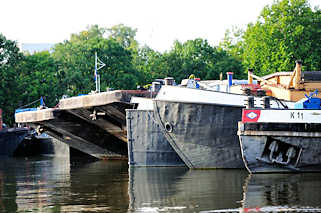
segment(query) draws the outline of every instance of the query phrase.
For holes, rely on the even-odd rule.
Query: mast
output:
[[[106,64],[101,61],[97,56],[97,52],[95,52],[95,76],[96,92],[99,93],[100,91],[100,74],[98,74],[98,70],[104,67]]]

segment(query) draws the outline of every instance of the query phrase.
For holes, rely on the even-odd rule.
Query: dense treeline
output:
[[[253,68],[256,74],[261,75],[269,74],[278,71],[286,71],[293,70],[295,60],[303,60],[303,70],[310,70],[312,71],[321,70],[321,10],[318,8],[311,8],[307,0],[283,0],[276,2],[270,6],[266,6],[263,10],[255,23],[250,23],[245,31],[238,29],[234,29],[233,33],[229,32],[226,35],[224,40],[221,45],[232,55],[241,59],[243,66]]]
[[[96,51],[101,60],[107,65],[99,71],[101,78],[101,89],[109,88],[122,89],[134,89],[139,85],[150,83],[154,78],[174,77],[177,83],[192,74],[203,79],[218,79],[220,73],[233,72],[235,78],[245,78],[247,68],[253,68],[258,75],[268,74],[276,71],[293,70],[295,59],[302,59],[306,70],[321,70],[321,12],[319,8],[312,9],[306,0],[282,0],[264,8],[255,23],[249,24],[245,30],[235,29],[227,32],[224,39],[219,46],[211,46],[206,39],[199,38],[183,42],[175,41],[171,49],[163,53],[154,50],[145,45],[141,47],[135,39],[137,30],[120,24],[109,28],[100,28],[96,24],[77,34],[72,34],[70,39],[55,45],[51,52],[46,51],[30,54],[23,54],[19,51],[16,42],[8,40],[0,32],[0,107],[4,112],[4,121],[13,124],[13,114],[15,109],[37,100],[42,96],[45,97],[46,105],[50,107],[55,106],[63,95],[71,96],[88,93],[95,89],[94,78],[94,56]],[[38,102],[28,107],[38,106]]]

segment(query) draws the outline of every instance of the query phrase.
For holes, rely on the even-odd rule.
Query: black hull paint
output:
[[[240,143],[242,152],[242,156],[247,170],[251,173],[288,173],[311,172],[321,172],[321,141],[319,137],[308,137],[270,136],[264,135],[260,136],[254,135],[244,135],[240,134]],[[282,155],[283,162],[280,160],[276,160],[271,161],[270,154],[265,154],[273,141],[277,141],[279,144],[279,151],[282,144],[286,144],[282,146],[291,147],[297,147],[296,155],[290,163],[286,164],[284,163],[287,159],[285,154]]]
[[[150,110],[142,110],[128,109],[126,111],[127,127],[128,149],[129,165],[134,166],[155,166],[162,167],[181,166],[185,167],[184,163],[170,145],[163,134],[158,125],[155,121],[154,111]]]
[[[0,131],[0,156],[12,156],[19,145],[23,140],[28,133],[28,129],[22,128],[7,128],[9,129],[4,129]]]
[[[154,105],[155,116],[161,128],[170,144],[189,168],[198,169],[233,168],[244,168],[244,164],[241,157],[241,153],[237,133],[238,128],[237,123],[241,119],[242,111],[242,107],[232,106],[226,105],[210,104],[192,103],[155,100]]]

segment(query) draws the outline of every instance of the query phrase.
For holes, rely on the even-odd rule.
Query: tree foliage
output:
[[[172,50],[164,55],[168,64],[168,73],[172,74],[174,78],[180,80],[186,78],[191,74],[193,74],[198,77],[204,80],[209,79],[218,79],[220,74],[220,73],[233,72],[235,73],[235,77],[239,78],[243,77],[242,68],[241,62],[234,57],[229,54],[224,50],[220,48],[212,46],[208,44],[207,40],[199,39],[191,40],[184,43],[181,43],[177,41],[174,42],[174,46]]]
[[[109,32],[109,38],[115,39],[121,46],[127,49],[135,49],[138,47],[138,43],[135,39],[136,33],[137,33],[137,29],[133,29],[129,27],[122,24],[119,24],[107,29],[107,32]]]
[[[99,28],[96,24],[83,31],[78,34],[73,34],[70,40],[59,44],[54,47],[53,57],[61,64],[59,71],[65,76],[63,86],[67,88],[66,93],[69,95],[76,95],[80,93],[87,93],[95,89],[94,77],[95,51],[99,57],[106,65],[106,66],[98,72],[101,76],[101,89],[108,87],[119,89],[130,89],[135,88],[136,73],[132,63],[132,56],[130,50],[125,49],[122,45],[113,38],[104,38],[105,28]]]
[[[161,78],[168,76],[168,66],[166,61],[161,52],[155,51],[149,47],[147,46],[143,46],[142,48],[138,48],[133,55],[133,65],[137,71],[139,75],[137,80],[139,85],[146,84],[153,81],[154,79]]]
[[[183,42],[175,41],[171,49],[163,53],[154,50],[145,45],[140,47],[135,38],[137,30],[120,24],[109,28],[101,28],[97,25],[89,26],[86,30],[71,35],[70,39],[56,45],[51,52],[47,51],[24,55],[19,51],[16,42],[8,40],[0,33],[0,106],[4,111],[5,122],[12,124],[14,109],[37,100],[42,96],[46,97],[46,104],[51,107],[57,104],[62,95],[74,96],[80,94],[86,94],[95,89],[94,70],[96,51],[98,56],[106,65],[99,72],[101,79],[101,90],[104,91],[106,87],[117,89],[134,89],[138,85],[148,84],[156,78],[173,77],[178,82],[192,74],[204,80],[211,79],[218,79],[221,73],[234,72],[234,78],[246,78],[244,71],[248,68],[254,68],[255,72],[262,75],[277,71],[293,70],[295,59],[303,59],[304,70],[321,70],[321,9],[312,9],[306,0],[280,0],[271,5],[264,8],[256,22],[248,25],[244,31],[236,28],[226,32],[224,40],[217,46],[210,45],[207,40],[200,38]]]
[[[187,78],[192,74],[204,80],[209,79],[218,79],[220,74],[220,73],[233,72],[235,73],[235,77],[240,78],[244,76],[241,62],[221,48],[211,46],[206,40],[198,38],[199,39],[190,40],[183,43],[175,41],[172,49],[169,51],[162,54],[147,47],[146,46],[139,50],[135,62],[135,67],[143,73],[145,83],[157,78],[173,77],[179,82],[183,79]]]
[[[237,60],[242,61],[243,49],[243,39],[244,31],[241,29],[235,26],[233,26],[232,29],[230,29],[226,30],[223,40],[220,42],[219,47],[226,51],[231,55],[237,59]]]
[[[16,88],[19,83],[18,80],[20,69],[19,65],[23,59],[23,55],[19,51],[19,49],[16,42],[7,39],[4,35],[0,34],[0,109],[2,107],[4,122],[10,124],[14,123],[12,118],[14,113],[15,108],[18,104],[20,91]]]
[[[57,61],[52,57],[48,51],[44,51],[42,52],[38,52],[31,55],[26,55],[24,59],[21,64],[21,71],[19,75],[19,83],[17,86],[21,92],[19,95],[19,106],[23,106],[33,102],[43,97],[47,106],[51,107],[55,106],[64,93],[65,89],[62,85],[62,81],[64,80],[64,76],[59,73],[59,67]],[[35,107],[39,106],[39,101],[30,107]]]
[[[303,60],[304,70],[321,70],[321,62],[320,58],[321,52],[321,11],[318,9],[313,10],[306,0],[283,0],[277,1],[273,4],[264,8],[256,23],[248,25],[243,37],[243,62],[246,67],[251,67],[262,75],[278,71],[293,70],[295,60]]]

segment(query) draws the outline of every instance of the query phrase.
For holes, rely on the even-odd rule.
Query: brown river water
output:
[[[269,174],[249,175],[246,170],[189,170],[183,167],[179,168],[129,168],[126,161],[107,161],[85,162],[74,161],[70,163],[70,158],[37,157],[35,158],[6,158],[0,159],[0,212],[321,212],[321,174]]]

